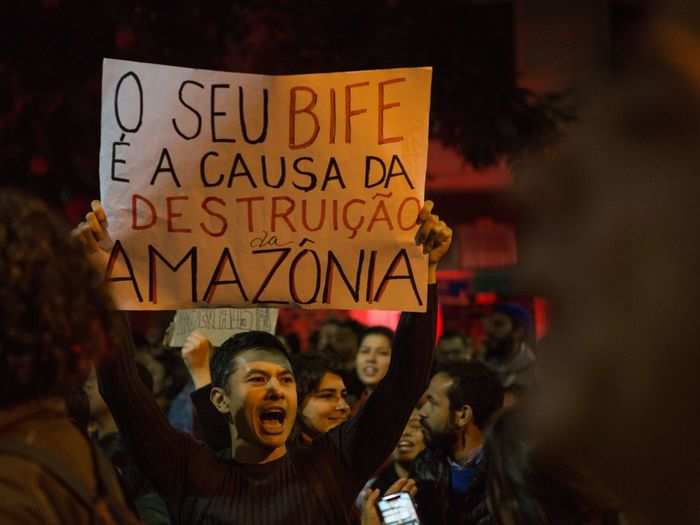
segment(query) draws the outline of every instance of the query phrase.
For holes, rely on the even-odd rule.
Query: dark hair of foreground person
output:
[[[0,335],[0,408],[23,401],[64,394],[83,383],[89,373],[90,361],[100,353],[94,339],[109,330],[112,301],[102,286],[98,272],[90,265],[78,240],[71,237],[67,226],[40,201],[28,198],[14,191],[3,189],[0,194],[0,317],[2,324]]]

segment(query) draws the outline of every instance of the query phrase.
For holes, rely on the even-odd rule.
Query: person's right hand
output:
[[[84,220],[73,230],[72,234],[81,240],[88,253],[95,253],[101,250],[100,243],[110,238],[107,231],[107,215],[99,200],[92,200],[91,205],[92,211],[87,213]]]
[[[361,525],[381,525],[382,521],[377,510],[377,503],[381,495],[379,489],[374,489],[369,492],[364,505],[361,520]],[[407,492],[413,497],[415,497],[417,490],[416,482],[412,479],[401,478],[389,487],[384,495],[389,495],[401,492]]]
[[[181,353],[183,360],[189,371],[196,390],[211,383],[211,377],[209,365],[212,352],[212,346],[208,338],[201,332],[195,329],[186,339],[182,348]]]

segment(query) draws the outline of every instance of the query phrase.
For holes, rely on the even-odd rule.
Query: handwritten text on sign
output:
[[[256,307],[258,308],[213,308],[177,310],[173,322],[173,330],[169,345],[173,347],[182,347],[186,339],[193,331],[197,330],[205,335],[214,346],[219,346],[226,340],[233,335],[251,330],[259,330],[274,334],[279,311],[274,308]]]
[[[275,77],[188,69],[106,59],[104,63],[100,171],[102,200],[109,218],[110,244],[102,265],[121,309],[167,309],[212,305],[298,304],[310,308],[363,308],[425,310],[427,260],[413,243],[416,217],[422,203],[425,180],[431,69],[421,68]]]

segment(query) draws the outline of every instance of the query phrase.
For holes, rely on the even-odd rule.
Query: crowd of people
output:
[[[650,26],[653,44],[640,68],[602,90],[581,124],[544,168],[523,177],[523,280],[553,301],[552,333],[535,349],[529,311],[513,303],[496,304],[483,320],[484,338],[480,344],[453,330],[436,342],[437,268],[451,244],[452,232],[427,202],[416,220],[416,240],[429,260],[427,312],[402,314],[397,330],[332,321],[320,329],[309,352],[291,353],[284,335],[253,331],[234,335],[216,348],[198,331],[188,337],[176,358],[182,376],[176,381],[159,360],[137,348],[127,314],[117,311],[87,253],[98,248],[107,220],[99,201],[73,232],[40,201],[7,189],[0,192],[0,319],[0,524],[343,524],[420,523],[426,525],[576,525],[697,523],[700,515],[695,494],[700,475],[695,404],[698,325],[693,316],[699,290],[694,281],[699,254],[694,234],[698,219],[695,139],[700,133],[700,83],[692,58],[700,48],[700,16],[693,11],[682,17],[661,17]],[[418,517],[392,521],[382,500],[402,493]]]
[[[3,348],[3,428],[0,458],[8,464],[0,479],[7,492],[0,514],[11,523],[90,523],[101,506],[100,519],[139,520],[145,524],[192,523],[382,523],[377,501],[383,496],[405,491],[412,495],[420,524],[497,523],[499,493],[508,490],[491,484],[489,447],[499,452],[509,444],[495,432],[489,445],[489,426],[533,386],[534,354],[530,346],[532,321],[526,309],[513,304],[498,304],[484,320],[485,339],[479,352],[466,337],[447,332],[436,345],[436,273],[438,263],[450,246],[452,230],[434,214],[428,201],[417,219],[416,241],[429,256],[429,301],[426,313],[403,313],[396,332],[384,327],[363,327],[330,320],[331,327],[322,327],[311,351],[291,354],[283,336],[253,330],[232,336],[217,348],[198,330],[188,335],[178,355],[190,379],[175,396],[163,395],[166,370],[149,352],[137,351],[127,315],[116,311],[86,256],[106,234],[106,214],[98,201],[72,234],[41,203],[9,191],[2,197],[3,272],[7,287],[3,313],[7,327]],[[76,486],[84,498],[70,501]],[[32,498],[40,498],[41,505],[30,505]],[[112,469],[99,470],[108,460]]]

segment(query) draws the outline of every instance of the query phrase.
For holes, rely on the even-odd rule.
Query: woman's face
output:
[[[425,438],[418,411],[414,411],[405,428],[397,446],[393,454],[394,460],[400,463],[410,463],[426,448]]]
[[[361,382],[368,388],[373,389],[384,377],[388,370],[391,359],[391,340],[387,337],[381,334],[368,334],[362,340],[356,358],[356,372]]]
[[[343,379],[338,375],[331,372],[325,372],[316,390],[306,396],[301,405],[301,418],[307,430],[313,433],[313,437],[327,432],[348,419],[350,414],[350,408],[346,401],[347,391]]]

